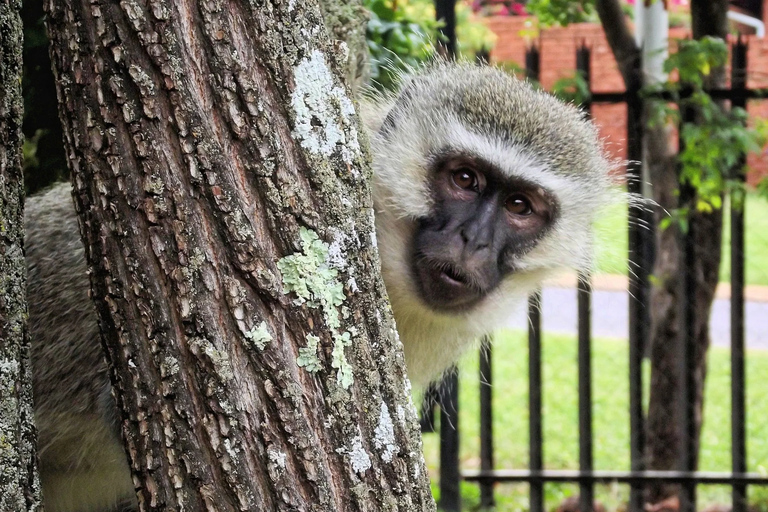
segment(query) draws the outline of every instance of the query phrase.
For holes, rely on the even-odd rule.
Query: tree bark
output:
[[[367,145],[339,71],[347,64],[339,46],[329,46],[317,3],[291,0],[239,2],[166,0],[85,2],[50,0],[46,10],[62,120],[92,285],[141,510],[268,510],[273,511],[434,510],[401,350],[380,276],[371,205]]]
[[[679,396],[680,376],[677,367],[677,359],[680,352],[679,319],[679,290],[681,247],[674,229],[657,232],[657,257],[653,273],[657,279],[652,298],[651,377],[647,450],[648,468],[661,470],[678,468],[680,455],[680,428],[679,403],[673,397]],[[709,316],[719,278],[722,237],[722,211],[717,209],[710,213],[701,212],[692,207],[689,224],[695,247],[692,272],[695,282],[695,295],[686,299],[694,301],[693,338],[696,348],[694,358],[695,362],[696,430],[694,442],[696,462],[699,453],[704,397],[704,385],[706,373],[706,356],[710,344],[709,331]],[[690,4],[694,39],[712,36],[725,39],[728,31],[727,18],[728,2],[723,0],[713,1],[694,1]],[[667,211],[679,207],[679,197],[675,194],[678,184],[675,166],[669,166],[652,175],[655,201]],[[649,501],[658,502],[678,492],[679,485],[656,484],[649,487]],[[709,87],[724,87],[726,80],[725,69],[713,69],[708,81]]]
[[[31,511],[40,509],[40,487],[37,472],[35,452],[36,441],[32,405],[31,371],[26,320],[26,268],[23,252],[23,211],[22,130],[23,104],[21,92],[22,48],[23,35],[20,14],[21,0],[0,0],[0,511]]]
[[[679,394],[680,385],[677,362],[680,352],[679,319],[678,315],[681,248],[674,229],[657,230],[656,251],[653,273],[655,277],[651,295],[651,326],[650,343],[651,371],[650,398],[646,434],[647,469],[665,470],[678,468],[680,455],[679,403],[675,399]],[[697,348],[695,356],[696,376],[696,421],[698,426],[695,443],[697,456],[702,415],[704,378],[706,373],[706,353],[709,346],[708,322],[718,280],[721,253],[722,215],[720,210],[709,213],[697,212],[694,208],[688,222],[695,241],[694,265],[691,270],[696,280],[696,294],[690,299],[696,303],[693,335]],[[667,212],[680,207],[677,191],[679,187],[675,154],[670,144],[670,129],[664,125],[651,128],[647,126],[644,133],[644,161],[652,185],[653,199],[662,207],[656,209],[656,225],[666,216]],[[624,64],[639,51],[631,37],[616,0],[598,0],[597,7],[611,47],[627,84],[634,78]],[[694,1],[691,5],[693,34],[696,39],[709,35],[724,38],[727,33],[727,1],[719,0],[715,2]],[[679,486],[660,483],[649,485],[647,499],[653,504],[678,492]],[[714,70],[710,86],[724,85],[724,70]]]

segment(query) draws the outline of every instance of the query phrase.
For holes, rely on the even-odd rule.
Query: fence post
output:
[[[645,469],[644,456],[645,430],[642,402],[642,362],[648,338],[650,321],[648,306],[648,278],[650,265],[647,259],[649,253],[647,247],[652,242],[645,227],[650,223],[649,215],[638,201],[630,198],[628,210],[629,309],[629,325],[630,453],[632,471],[641,471]],[[627,102],[627,188],[630,195],[639,196],[643,193],[641,164],[643,136],[643,113],[644,107],[640,92],[641,63],[639,59],[634,62],[636,80],[627,84],[626,98]],[[644,489],[642,483],[635,482],[631,484],[629,512],[644,512]]]
[[[447,512],[458,512],[460,508],[459,434],[458,425],[458,370],[454,367],[447,372],[441,384],[440,395],[440,415],[441,419],[440,438],[440,491],[439,508]],[[444,40],[438,43],[438,50],[447,58],[454,59],[456,55],[456,17],[455,8],[456,0],[435,0],[436,19],[443,22],[440,31]]]
[[[695,297],[697,285],[692,269],[695,261],[694,225],[688,221],[686,230],[682,225],[678,226],[680,257],[680,274],[678,296],[678,316],[679,320],[678,343],[679,347],[678,372],[680,387],[677,399],[679,407],[680,448],[678,469],[682,471],[694,471],[696,464],[696,410],[695,356],[696,348],[694,332],[695,305],[691,298]],[[680,504],[680,512],[695,512],[696,502],[696,481],[686,481],[681,485]],[[689,209],[689,219],[696,193],[691,184],[680,181],[678,207]],[[695,112],[693,108],[681,105],[682,114],[678,134],[683,133],[684,124],[695,121]],[[682,150],[685,142],[681,139],[680,144]]]
[[[459,512],[461,507],[459,459],[459,440],[458,391],[459,384],[458,379],[458,371],[454,366],[447,374],[441,383],[440,392],[440,482],[440,496],[438,504],[440,510],[447,512]]]
[[[480,351],[479,377],[480,395],[480,448],[481,470],[491,472],[494,468],[494,461],[492,395],[492,345],[493,341],[490,336],[485,336],[482,341]],[[482,481],[480,485],[480,507],[495,507],[494,488],[494,482]]]
[[[443,21],[442,25],[439,29],[442,38],[438,40],[438,50],[442,55],[451,59],[455,58],[456,54],[456,21],[455,6],[456,0],[435,0],[436,21]]]
[[[579,415],[579,461],[580,471],[590,474],[593,470],[593,447],[592,410],[591,347],[591,276],[583,274],[579,274],[577,299],[578,307],[578,375]],[[590,71],[591,51],[583,41],[576,53],[576,64],[577,70],[585,81],[588,89],[591,93],[591,75]],[[579,506],[579,512],[592,512],[594,505],[594,482],[583,479],[580,483]],[[591,98],[587,98],[581,107],[591,116]]]
[[[525,58],[525,75],[527,79],[535,81],[540,81],[540,53],[538,47],[534,45],[532,45],[526,49]]]
[[[543,468],[541,378],[541,291],[529,296],[528,314],[529,318],[529,468],[532,473],[540,472]],[[540,78],[540,55],[537,46],[532,46],[527,49],[525,57],[525,66],[526,79],[538,81]],[[533,479],[529,482],[530,490],[529,498],[530,502],[529,512],[543,512],[544,507],[543,498],[543,482],[539,479]]]
[[[533,477],[530,483],[530,512],[544,512],[543,481],[536,477],[543,468],[542,405],[541,358],[541,292],[539,291],[529,297],[529,468]]]
[[[745,207],[743,191],[736,189],[731,192],[730,200],[731,258],[731,399],[732,457],[732,472],[739,474],[746,472],[746,449],[745,378],[744,360],[745,350],[744,323],[744,229]],[[731,89],[734,95],[731,101],[732,107],[746,108],[747,45],[740,36],[732,48],[731,73]],[[742,483],[733,483],[732,508],[733,512],[747,512],[746,494],[746,485]],[[733,178],[741,183],[745,180],[744,165],[746,159],[742,158],[733,170]]]

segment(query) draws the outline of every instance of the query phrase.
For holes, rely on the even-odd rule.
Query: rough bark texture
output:
[[[362,4],[362,0],[319,0],[326,28],[333,39],[344,42],[349,48],[349,56],[346,67],[345,75],[353,93],[359,92],[367,84],[370,70],[368,55],[368,49],[366,37],[366,27],[369,14]]]
[[[60,107],[91,279],[140,506],[144,510],[268,510],[273,511],[434,510],[402,356],[379,271],[369,188],[366,145],[339,71],[345,64],[340,47],[330,48],[316,1],[104,1],[50,0],[47,6]]]
[[[26,321],[26,303],[25,299],[26,269],[23,252],[23,214],[22,133],[21,129],[23,109],[21,92],[22,48],[22,27],[19,13],[21,6],[20,0],[0,0],[0,511],[30,511],[39,509],[40,494],[35,455],[35,433],[32,410],[31,372]]]
[[[673,397],[678,397],[680,384],[676,358],[680,352],[679,317],[680,241],[673,228],[663,231],[659,230],[657,238],[657,256],[653,274],[658,278],[652,292],[651,385],[646,448],[649,469],[675,469],[679,467],[680,429],[679,405]],[[694,329],[692,335],[696,345],[695,359],[696,423],[695,453],[697,461],[702,417],[704,384],[706,373],[706,356],[709,345],[709,317],[719,276],[722,236],[722,210],[716,210],[711,213],[694,211],[688,221],[695,247],[693,273],[696,289],[695,297],[689,297],[695,304]],[[699,39],[705,36],[726,37],[728,28],[726,15],[728,7],[728,1],[692,1],[691,12],[694,39]],[[664,166],[652,175],[655,200],[666,210],[678,207],[678,197],[673,194],[678,185],[674,166]],[[649,501],[657,502],[677,492],[679,486],[666,484],[649,485]],[[727,80],[723,68],[713,70],[708,82],[710,87],[723,87]]]

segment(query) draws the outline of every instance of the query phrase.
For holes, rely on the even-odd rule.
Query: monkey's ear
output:
[[[402,88],[397,92],[381,92],[371,89],[364,95],[360,105],[360,112],[365,126],[371,135],[379,133],[384,136],[397,124],[397,118],[403,115],[410,107],[413,91],[412,79],[405,75],[400,77]]]
[[[383,101],[381,97],[377,98],[367,97],[359,102],[359,108],[360,113],[364,125],[370,135],[377,134],[388,115],[392,107],[392,102]]]

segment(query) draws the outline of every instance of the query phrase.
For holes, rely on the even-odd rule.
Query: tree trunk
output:
[[[656,257],[653,272],[655,278],[651,298],[651,379],[650,403],[648,413],[646,451],[648,469],[677,469],[680,454],[678,402],[670,397],[677,397],[679,393],[678,357],[680,352],[678,330],[678,280],[680,276],[680,249],[678,240],[673,229],[657,230]],[[721,250],[722,216],[720,210],[709,214],[694,211],[689,221],[696,249],[692,271],[696,281],[695,311],[693,336],[698,347],[695,356],[696,372],[697,448],[701,424],[703,401],[703,387],[706,370],[706,352],[709,345],[708,321],[718,279]],[[678,183],[676,159],[670,143],[670,129],[664,126],[645,129],[644,146],[644,161],[652,184],[653,198],[661,207],[656,210],[656,225],[669,211],[678,208]],[[630,36],[618,4],[615,0],[598,0],[596,6],[608,39],[627,86],[637,78],[631,75],[631,61],[639,50]],[[725,37],[727,26],[726,19],[727,1],[719,0],[715,2],[693,1],[691,7],[694,37],[700,38],[706,35]],[[647,498],[651,502],[657,502],[675,493],[679,486],[664,484],[651,484]],[[724,81],[724,70],[714,70],[711,85],[722,85]]]
[[[0,0],[0,511],[31,511],[40,509],[40,487],[37,472],[35,452],[36,441],[32,407],[31,371],[26,320],[26,268],[23,252],[24,229],[23,224],[22,120],[23,104],[21,92],[22,48],[21,0]]]
[[[317,3],[292,0],[242,3],[122,0],[98,3],[49,0],[47,10],[61,114],[92,285],[141,510],[267,510],[271,511],[434,510],[402,355],[379,269],[368,180],[367,145],[339,71],[346,64],[341,47],[330,48]]]
[[[651,367],[651,385],[646,448],[649,469],[678,469],[680,456],[680,427],[679,404],[675,398],[679,395],[680,379],[677,362],[680,353],[679,318],[679,289],[681,248],[674,229],[668,229],[657,233],[657,256],[653,273],[657,279],[652,294]],[[706,357],[709,346],[709,316],[719,278],[722,237],[722,211],[717,209],[710,213],[700,212],[692,208],[689,223],[695,249],[692,272],[695,282],[696,294],[686,299],[694,301],[693,331],[691,335],[695,343],[695,416],[696,426],[694,455],[698,462],[704,397],[704,385],[706,373]],[[714,2],[695,1],[690,4],[694,39],[700,39],[706,35],[726,39],[728,1],[719,0]],[[661,167],[652,177],[655,201],[666,211],[678,207],[676,166]],[[649,501],[658,502],[678,492],[679,486],[666,484],[649,485]],[[708,82],[709,87],[721,87],[725,85],[725,71],[721,68],[713,70]]]

